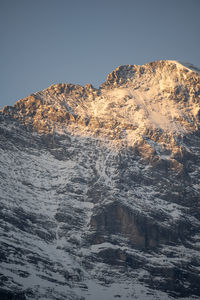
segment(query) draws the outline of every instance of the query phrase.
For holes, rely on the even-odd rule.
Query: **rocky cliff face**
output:
[[[108,75],[107,81],[97,90],[88,84],[84,87],[70,84],[58,84],[19,101],[12,107],[4,107],[0,114],[0,147],[1,155],[0,184],[1,188],[0,201],[1,242],[0,263],[0,294],[2,299],[159,299],[172,299],[176,298],[193,299],[200,297],[200,210],[200,75],[194,66],[184,65],[175,61],[159,61],[141,66],[121,66]]]

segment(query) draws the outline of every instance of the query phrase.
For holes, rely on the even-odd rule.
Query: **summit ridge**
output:
[[[12,107],[3,107],[3,113],[9,115],[40,131],[51,132],[53,127],[55,130],[56,125],[64,130],[66,122],[68,125],[68,130],[86,132],[95,135],[97,131],[104,135],[112,135],[114,132],[119,133],[131,127],[139,131],[145,128],[156,128],[168,132],[180,133],[198,130],[199,122],[199,110],[200,78],[199,74],[189,70],[177,61],[158,61],[153,63],[149,63],[143,66],[129,65],[119,67],[108,75],[107,81],[98,89],[89,84],[84,87],[79,85],[65,84],[58,84],[50,86],[48,89],[39,92],[19,101]],[[101,130],[101,128],[109,128],[110,125],[110,130]]]

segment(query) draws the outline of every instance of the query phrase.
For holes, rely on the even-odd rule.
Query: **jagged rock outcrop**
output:
[[[171,299],[175,298],[196,299],[200,296],[200,254],[200,210],[200,76],[197,68],[174,61],[158,61],[141,66],[132,65],[119,67],[109,75],[106,82],[97,90],[90,84],[83,86],[68,84],[57,84],[19,101],[13,106],[5,106],[0,113],[0,134],[1,167],[0,174],[1,198],[0,222],[1,226],[0,283],[0,295],[6,299],[112,299],[116,298],[129,299]]]

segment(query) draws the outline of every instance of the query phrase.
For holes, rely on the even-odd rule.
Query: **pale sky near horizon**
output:
[[[6,105],[12,105],[18,100],[27,96],[32,93],[46,88],[52,84],[62,82],[76,83],[83,85],[90,83],[97,87],[106,80],[107,75],[119,65],[130,64],[142,64],[161,59],[173,59],[192,63],[200,68],[200,0],[85,0],[0,0],[0,32],[1,40],[0,55],[0,79],[1,85],[0,108]]]

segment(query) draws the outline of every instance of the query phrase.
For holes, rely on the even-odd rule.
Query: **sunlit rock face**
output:
[[[71,84],[57,84],[19,101],[12,107],[5,106],[0,113],[0,158],[1,162],[0,175],[0,232],[1,247],[0,256],[0,299],[7,299],[151,299],[198,299],[200,295],[200,153],[200,72],[196,67],[174,61],[158,61],[143,66],[129,65],[120,67],[108,75],[107,81],[98,89],[89,84],[83,87]]]

